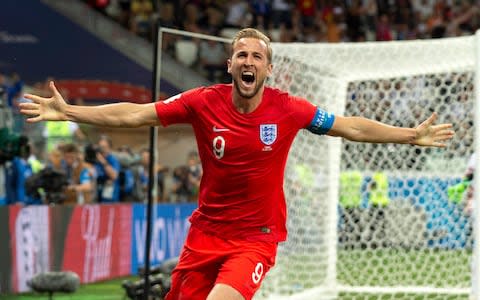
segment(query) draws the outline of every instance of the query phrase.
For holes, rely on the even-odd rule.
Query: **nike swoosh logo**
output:
[[[213,126],[213,131],[216,132],[221,132],[230,131],[230,129],[226,128],[218,128],[215,126]]]

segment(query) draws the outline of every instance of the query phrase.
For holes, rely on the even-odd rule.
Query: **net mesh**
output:
[[[256,299],[280,299],[288,296],[295,299],[468,299],[471,277],[472,236],[471,219],[465,207],[466,200],[449,198],[448,189],[460,182],[473,149],[473,90],[474,42],[472,36],[442,40],[381,43],[345,44],[274,44],[274,73],[267,84],[304,97],[332,113],[347,116],[362,116],[397,126],[414,127],[434,113],[438,113],[438,122],[453,122],[456,135],[445,149],[427,148],[405,145],[355,143],[331,137],[322,137],[300,131],[291,150],[285,174],[285,191],[288,204],[288,241],[280,245],[276,265],[269,273]]]

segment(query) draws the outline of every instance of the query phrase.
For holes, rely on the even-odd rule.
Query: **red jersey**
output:
[[[198,207],[193,213],[190,219],[192,226],[225,239],[239,239],[272,242],[284,241],[287,235],[286,224],[286,206],[283,189],[284,173],[287,157],[290,147],[298,131],[308,126],[314,118],[317,107],[307,101],[276,89],[265,87],[262,101],[255,111],[245,114],[239,113],[233,105],[231,84],[222,84],[209,87],[198,88],[183,93],[156,104],[156,112],[163,126],[176,123],[192,123],[204,172],[201,180]]]

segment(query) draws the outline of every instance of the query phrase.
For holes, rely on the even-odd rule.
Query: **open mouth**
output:
[[[247,71],[246,71],[242,73],[241,78],[244,83],[248,85],[252,84],[255,80],[255,76],[253,72]]]

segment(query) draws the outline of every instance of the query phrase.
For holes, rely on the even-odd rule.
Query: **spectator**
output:
[[[33,175],[32,168],[28,162],[28,158],[30,154],[30,148],[28,144],[28,139],[22,137],[19,143],[20,152],[10,163],[6,164],[6,174],[5,178],[6,186],[6,194],[7,204],[12,204],[19,203],[27,205],[30,204],[41,204],[41,199],[36,199],[26,194],[25,183],[28,178]]]
[[[140,160],[140,164],[135,172],[136,176],[136,181],[135,185],[136,189],[136,194],[138,199],[143,202],[147,201],[148,184],[149,176],[150,154],[150,150],[146,148],[141,150],[140,154],[141,158]],[[168,170],[168,168],[161,165],[162,164],[157,164],[154,168],[154,172],[157,172],[157,183],[158,187],[157,192],[157,202],[165,202],[165,186],[164,182],[165,178],[165,174]]]
[[[463,212],[467,219],[467,223],[465,226],[465,236],[470,239],[466,242],[468,242],[468,246],[471,247],[473,242],[472,236],[473,226],[473,215],[475,202],[474,195],[474,176],[476,165],[476,152],[473,152],[470,156],[468,160],[465,172],[462,179],[459,183],[449,187],[447,191],[449,200],[458,205],[463,206]]]
[[[379,41],[390,41],[393,39],[392,34],[392,29],[390,23],[389,16],[386,14],[384,14],[380,16],[379,22],[377,25],[376,40]]]
[[[212,82],[222,81],[228,76],[225,72],[226,68],[226,61],[228,56],[223,43],[218,42],[209,40],[200,40],[199,55],[199,61],[200,65],[207,73],[207,79]]]
[[[290,1],[286,0],[272,0],[272,17],[273,27],[276,29],[282,29],[288,30],[292,29],[291,10],[291,6]]]
[[[143,37],[150,39],[151,37],[151,30],[152,26],[151,22],[152,16],[154,9],[151,0],[132,0],[130,10],[131,14],[130,21],[130,29],[135,33]]]
[[[364,22],[365,18],[365,10],[362,4],[362,1],[358,0],[353,0],[347,8],[346,14],[347,34],[349,40],[353,41],[357,41],[359,37],[365,32],[365,26]]]
[[[28,157],[28,161],[31,166],[32,170],[33,173],[37,173],[41,170],[44,169],[45,166],[42,161],[38,158],[42,156],[41,154],[36,147],[32,146],[31,147],[30,156]]]
[[[203,173],[202,167],[199,158],[198,153],[195,151],[189,153],[187,161],[188,167],[188,175],[189,189],[191,194],[190,197],[190,201],[197,201],[201,180]]]
[[[121,6],[121,4],[119,0],[110,0],[108,4],[105,9],[105,13],[111,18],[121,24],[125,24],[125,19],[124,21],[125,16],[124,12]]]
[[[51,151],[54,149],[62,146],[62,144],[74,142],[76,138],[80,140],[85,140],[85,135],[78,125],[73,122],[65,121],[63,122],[46,122],[43,132],[43,136],[46,140],[47,151]]]
[[[144,148],[140,152],[140,163],[135,172],[136,176],[135,177],[135,193],[137,198],[142,202],[146,202],[147,198],[148,188],[149,172],[150,156],[149,149]]]
[[[96,195],[96,173],[95,169],[91,163],[84,161],[76,145],[71,143],[70,143],[64,145],[62,148],[64,160],[65,171],[67,178],[69,184],[66,191],[66,199],[64,203],[69,204],[85,204],[94,202]],[[91,155],[89,152],[88,156],[90,159]]]
[[[434,5],[432,16],[431,14],[429,17],[426,23],[428,32],[430,33],[432,37],[438,38],[443,37],[443,36],[445,32],[444,14],[444,10],[445,8],[444,3],[439,2]]]
[[[437,1],[433,0],[412,0],[412,6],[414,14],[417,14],[421,23],[423,23],[426,22],[433,12],[433,8],[434,4]]]
[[[157,201],[160,202],[164,202],[166,201],[165,196],[165,179],[166,175],[169,170],[169,168],[165,166],[159,164],[156,168],[157,176],[157,183],[158,187],[157,194]]]
[[[96,161],[95,165],[98,177],[97,178],[97,196],[100,203],[104,203],[119,202],[120,198],[120,187],[118,177],[121,167],[117,157],[112,153],[112,141],[108,136],[102,135],[98,141],[98,150],[96,154],[97,161]]]
[[[226,9],[225,26],[227,27],[238,28],[247,27],[251,21],[252,16],[249,12],[249,6],[247,2],[243,0],[231,0],[227,5]]]
[[[170,2],[162,1],[159,8],[159,16],[158,25],[162,27],[174,28],[178,28],[177,21],[176,23],[174,9],[174,4]],[[163,35],[162,49],[174,55],[174,44],[177,37],[176,35],[165,32]]]
[[[198,8],[195,4],[188,2],[184,7],[184,13],[182,25],[182,29],[186,31],[197,33],[202,33],[202,31],[199,25],[199,21]]]
[[[363,2],[363,7],[365,11],[365,19],[366,29],[368,34],[373,34],[376,30],[376,25],[378,13],[378,9],[377,2],[376,0],[367,0]]]
[[[24,82],[23,81],[20,77],[18,73],[14,72],[11,75],[10,79],[10,83],[8,84],[7,93],[7,105],[10,107],[15,107],[16,104],[14,100],[17,98],[21,97],[21,94],[24,86]]]
[[[177,166],[173,171],[173,185],[172,190],[170,195],[171,199],[171,202],[184,203],[190,201],[192,195],[189,179],[189,170],[187,166]]]
[[[131,5],[131,0],[118,0],[119,5],[121,10],[120,24],[126,28],[128,28],[130,22],[129,22],[131,15],[130,9]]]
[[[223,10],[221,6],[217,5],[213,2],[209,2],[205,8],[205,17],[200,22],[201,27],[203,31],[207,34],[212,35],[218,35],[220,32],[224,23],[224,14]]]
[[[110,0],[88,0],[87,3],[93,8],[97,11],[105,15],[106,15],[106,11],[105,10],[109,4]]]
[[[261,30],[266,31],[271,27],[271,22],[270,18],[271,12],[271,0],[250,0],[250,8],[252,12],[253,16],[253,26]]]
[[[124,202],[128,202],[137,201],[135,193],[135,185],[134,164],[136,163],[137,159],[136,155],[132,151],[129,146],[125,145],[120,147],[118,152],[116,154],[121,166],[118,178],[120,189],[120,201]]]
[[[333,7],[326,7],[322,12],[322,18],[325,24],[326,28],[326,35],[327,42],[333,43],[337,43],[342,41],[342,29],[340,25],[339,26],[340,20],[339,20],[344,10],[339,6]]]
[[[475,171],[476,160],[476,156],[475,152],[473,153],[472,153],[468,161],[466,169],[464,176],[464,180],[468,182],[469,182],[469,184],[464,197],[465,201],[464,206],[465,204],[465,211],[466,215],[471,216],[473,211],[474,199],[474,195],[473,178]]]
[[[317,10],[316,4],[315,0],[297,0],[297,6],[296,8],[300,14],[301,22],[302,26],[305,27],[311,27],[314,25],[314,21]]]

